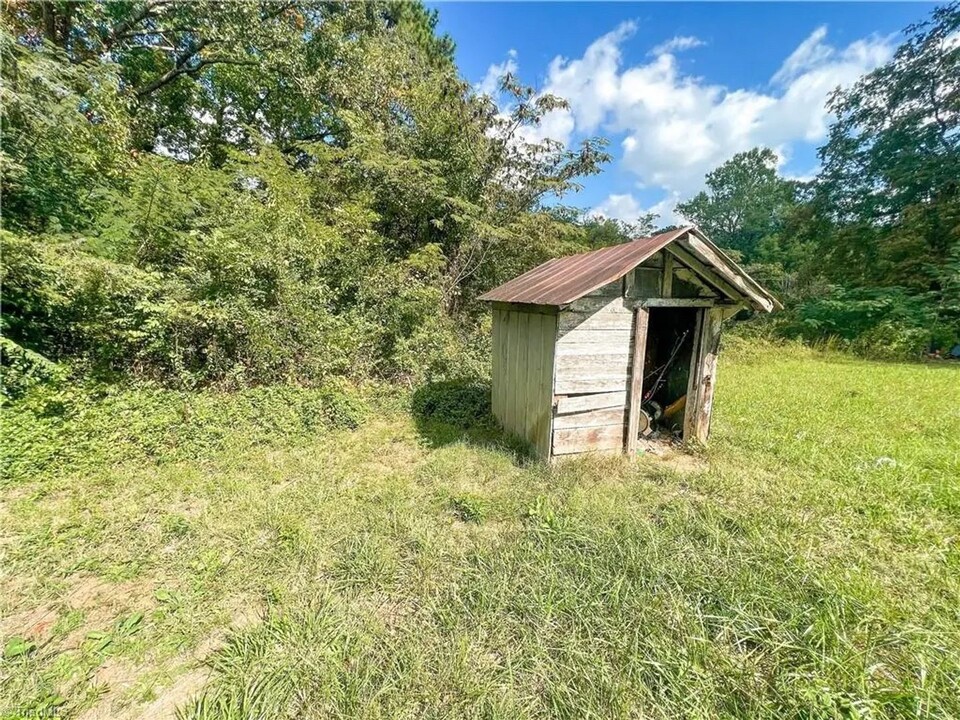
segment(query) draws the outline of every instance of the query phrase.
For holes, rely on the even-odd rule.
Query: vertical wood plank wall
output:
[[[540,457],[549,458],[550,450],[554,370],[554,350],[557,331],[557,315],[543,312],[519,310],[509,306],[495,305],[493,309],[492,410],[504,429],[528,441]]]
[[[553,421],[552,456],[595,451],[622,452],[633,349],[633,312],[623,298],[623,281],[618,280],[576,301],[559,314],[554,391],[555,409]]]

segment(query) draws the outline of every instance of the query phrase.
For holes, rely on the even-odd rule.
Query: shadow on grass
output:
[[[527,464],[535,459],[532,449],[524,440],[502,430],[492,413],[490,399],[490,383],[472,379],[455,379],[424,384],[415,390],[412,397],[411,409],[419,435],[428,446],[437,448],[456,443],[463,443],[477,447],[500,450],[512,455],[516,464]]]

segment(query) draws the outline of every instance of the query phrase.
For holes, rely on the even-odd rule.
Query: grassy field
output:
[[[358,428],[345,430],[361,412],[304,391],[224,397],[132,390],[88,401],[79,412],[23,403],[4,412],[7,475],[0,489],[0,717],[135,718],[403,718],[960,717],[960,366],[873,363],[801,349],[731,344],[723,355],[711,447],[699,456],[658,459],[590,458],[548,467],[527,461],[492,430],[460,428],[409,413],[404,399],[372,400]]]

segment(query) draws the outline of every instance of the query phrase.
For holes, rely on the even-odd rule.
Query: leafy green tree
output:
[[[649,236],[657,232],[656,225],[657,214],[648,213],[638,217],[634,223],[611,218],[601,217],[588,217],[578,221],[584,232],[584,242],[590,249],[610,246],[632,241],[638,238]]]
[[[823,169],[817,179],[814,206],[820,225],[818,253],[824,276],[847,287],[882,288],[892,297],[905,294],[924,297],[925,313],[912,313],[916,326],[926,327],[936,346],[960,341],[960,305],[955,290],[960,280],[960,106],[960,6],[956,2],[935,9],[928,20],[907,28],[907,40],[897,50],[892,60],[863,77],[850,89],[835,93],[829,107],[838,117],[820,154]]]
[[[179,384],[314,381],[332,374],[410,380],[429,374],[448,374],[484,355],[464,348],[482,348],[484,312],[472,300],[479,291],[570,247],[582,247],[583,229],[551,213],[553,198],[572,192],[608,158],[597,138],[570,150],[553,141],[529,142],[529,130],[564,101],[503,81],[512,102],[504,111],[475,94],[457,72],[451,39],[436,35],[436,13],[414,3],[257,2],[179,3],[163,0],[82,3],[58,1],[4,5],[4,334],[24,348],[87,370],[132,372]]]
[[[795,184],[780,177],[777,172],[777,157],[769,148],[756,148],[747,152],[739,153],[706,176],[707,191],[702,191],[689,201],[678,204],[676,212],[697,225],[722,247],[736,251],[746,263],[780,261],[779,252],[772,252],[770,239],[778,234],[795,202],[796,190]],[[761,245],[767,238],[767,245]]]
[[[75,230],[89,224],[103,204],[107,190],[118,185],[131,164],[128,148],[129,137],[125,105],[114,66],[91,62],[70,64],[63,53],[45,43],[32,50],[17,42],[5,27],[0,27],[0,56],[4,80],[0,89],[0,158],[3,175],[3,222],[5,227],[39,231]]]
[[[846,91],[833,95],[830,108],[838,117],[820,154],[823,167],[817,183],[819,208],[838,228],[836,241],[824,248],[830,261],[850,279],[870,279],[889,283],[901,280],[927,288],[937,283],[938,267],[948,258],[960,232],[960,132],[960,44],[956,40],[960,27],[960,5],[954,3],[935,9],[928,21],[907,28],[908,38],[888,63],[871,72]]]

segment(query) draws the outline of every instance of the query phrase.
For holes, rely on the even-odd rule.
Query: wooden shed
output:
[[[783,306],[699,230],[692,226],[614,246],[549,261],[480,296],[493,305],[492,411],[505,429],[529,441],[539,456],[545,459],[594,451],[635,453],[639,436],[657,429],[704,442],[709,432],[721,322],[744,308],[770,312]]]

